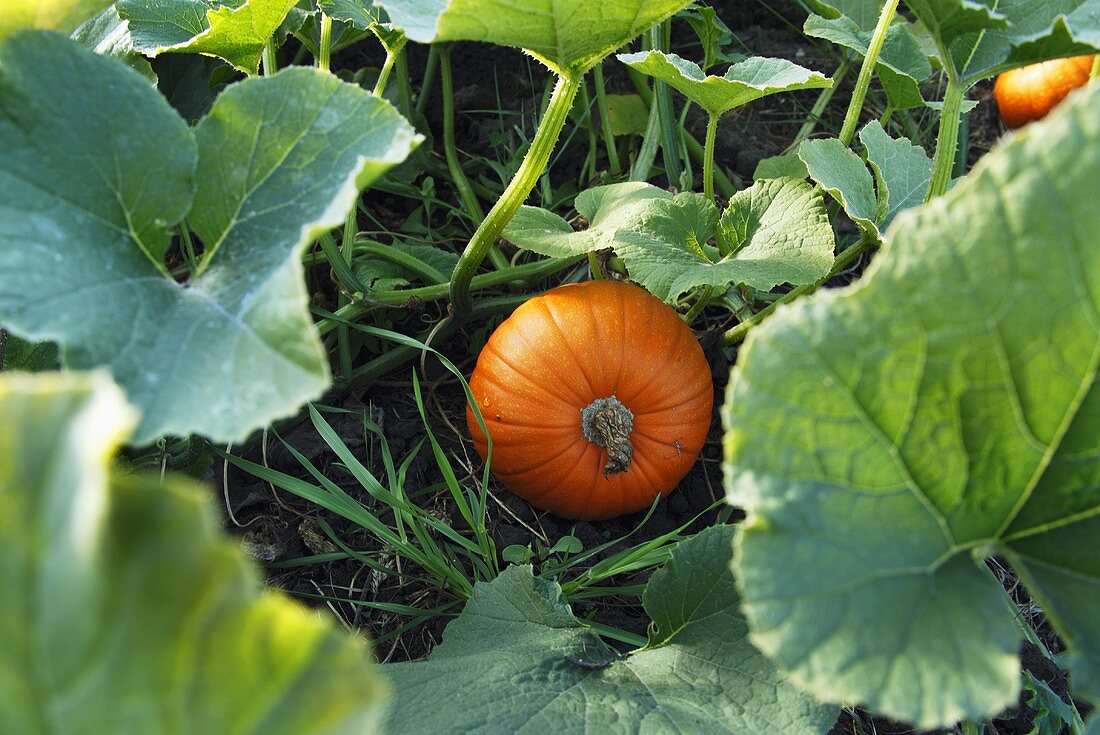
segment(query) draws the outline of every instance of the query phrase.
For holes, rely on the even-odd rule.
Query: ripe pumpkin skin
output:
[[[493,441],[492,471],[504,485],[536,507],[570,519],[603,519],[647,508],[657,496],[671,491],[692,466],[705,441],[710,425],[714,390],[709,366],[695,337],[675,311],[638,286],[607,280],[560,286],[525,303],[493,333],[479,357],[469,384]],[[609,451],[586,438],[581,427],[581,411],[593,402],[613,395],[633,413],[633,457],[626,471],[605,475]],[[476,448],[484,460],[488,443],[468,406],[466,420]]]
[[[1011,70],[998,76],[994,89],[994,95],[1001,117],[1010,128],[1018,128],[1028,123],[1041,119],[1074,89],[1088,83],[1095,56],[1086,55],[1042,62]]]

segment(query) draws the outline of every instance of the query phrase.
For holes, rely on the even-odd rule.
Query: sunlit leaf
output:
[[[377,731],[385,688],[363,645],[314,613],[277,594],[263,591],[259,574],[247,564],[237,544],[223,538],[207,490],[170,478],[110,475],[111,460],[138,417],[106,374],[0,375],[0,546],[0,583],[13,593],[0,596],[0,732],[24,735],[51,732],[79,735],[138,732],[142,735],[338,735]]]
[[[724,408],[728,498],[749,513],[739,537],[737,569],[755,642],[804,688],[824,699],[866,704],[875,712],[927,728],[986,718],[1015,703],[1020,683],[1019,634],[1006,595],[983,561],[996,553],[1010,564],[1066,644],[1071,683],[1079,696],[1100,702],[1100,462],[1100,255],[1095,234],[1100,228],[1100,88],[1076,96],[1047,119],[989,153],[971,174],[943,197],[900,216],[886,235],[886,248],[857,287],[816,295],[778,313],[750,335],[738,358]]]

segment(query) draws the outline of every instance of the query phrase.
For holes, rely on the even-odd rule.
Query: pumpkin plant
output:
[[[1001,117],[1010,128],[1016,128],[1043,118],[1073,90],[1087,83],[1098,55],[1082,55],[1073,57],[1042,62],[1011,70],[998,76],[994,89],[994,97]]]
[[[418,0],[379,0],[395,25],[404,29],[409,39],[423,43],[464,40],[481,41],[521,48],[546,66],[558,79],[531,145],[513,179],[475,232],[461,256],[450,283],[451,308],[462,314],[470,310],[469,289],[473,276],[514,214],[522,205],[544,171],[587,72],[620,47],[689,4],[689,0],[562,0],[551,2],[502,4],[491,0],[452,0],[428,4]]]
[[[467,408],[468,426],[479,453],[486,459],[492,445],[493,473],[511,490],[538,507],[569,518],[600,519],[643,509],[672,489],[689,470],[702,447],[710,425],[713,389],[709,366],[694,335],[674,311],[641,288],[623,282],[603,280],[561,286],[525,303],[493,333],[480,355],[469,384],[489,434],[484,434],[471,409]]]

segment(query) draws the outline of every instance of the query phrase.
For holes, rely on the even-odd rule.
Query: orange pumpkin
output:
[[[505,486],[538,508],[574,519],[601,519],[647,508],[657,496],[671,491],[692,466],[708,435],[714,389],[709,366],[696,339],[674,310],[636,285],[604,280],[561,286],[526,302],[493,333],[479,358],[469,384],[493,441],[492,471]],[[482,459],[487,455],[487,440],[468,407],[468,427]]]
[[[1006,72],[998,76],[994,89],[994,95],[1001,117],[1010,128],[1017,128],[1044,117],[1074,89],[1088,83],[1095,56],[1085,55],[1075,57],[1059,59],[1033,64]]]

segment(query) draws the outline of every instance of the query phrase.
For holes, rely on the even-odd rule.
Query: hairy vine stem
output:
[[[839,138],[846,146],[850,145],[853,139],[873,73],[886,37],[895,16],[899,0],[888,0],[883,7],[858,76],[853,96],[848,107]]]
[[[967,89],[954,71],[949,69],[947,86],[941,115],[934,159],[931,183],[925,201],[930,201],[946,192],[950,183],[956,156],[962,104]]]
[[[462,254],[452,276],[450,287],[451,306],[457,314],[464,315],[470,310],[469,289],[474,275],[508,223],[524,202],[545,170],[578,93],[583,75],[568,70],[560,76],[552,94],[544,116],[518,171],[497,202],[482,222]]]

